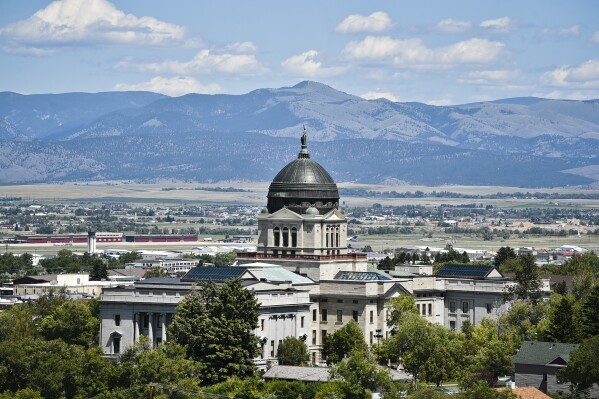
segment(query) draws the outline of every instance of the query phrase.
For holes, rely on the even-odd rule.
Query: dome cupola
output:
[[[311,159],[307,146],[307,136],[305,128],[301,140],[301,149],[296,160],[289,163],[277,174],[269,187],[267,209],[271,214],[285,207],[300,214],[305,214],[308,208],[314,207],[321,215],[339,206],[339,195],[337,186],[327,171],[319,164]]]

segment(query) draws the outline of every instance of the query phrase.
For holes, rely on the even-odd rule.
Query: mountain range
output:
[[[291,87],[256,90],[243,95],[212,95],[190,94],[176,98],[149,92],[118,92],[23,95],[9,92],[0,93],[0,183],[111,179],[115,180],[132,179],[146,181],[169,179],[204,182],[231,180],[269,181],[283,165],[293,159],[299,148],[299,138],[306,125],[312,157],[328,169],[335,180],[369,183],[403,182],[417,184],[505,185],[527,187],[584,186],[599,183],[599,100],[578,101],[545,99],[528,97],[450,106],[392,102],[384,99],[368,100],[342,92],[321,83],[305,81]]]

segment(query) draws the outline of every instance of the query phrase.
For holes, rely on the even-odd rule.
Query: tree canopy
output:
[[[201,364],[203,379],[210,383],[220,382],[231,376],[245,377],[252,376],[256,370],[253,361],[258,352],[258,339],[252,331],[257,328],[259,305],[253,293],[243,288],[239,279],[225,281],[220,287],[210,282],[203,282],[200,287],[181,301],[177,307],[177,312],[169,328],[169,332],[175,342],[185,346],[189,357]]]

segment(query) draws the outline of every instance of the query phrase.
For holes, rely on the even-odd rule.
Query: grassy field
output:
[[[269,183],[227,182],[208,184],[171,182],[156,184],[146,184],[122,182],[91,182],[81,183],[18,185],[5,185],[0,188],[0,196],[14,197],[19,196],[27,200],[50,202],[79,201],[86,202],[114,202],[185,204],[218,203],[262,206],[266,204],[266,196]],[[368,198],[347,196],[340,198],[343,206],[370,206],[375,203],[394,206],[409,205],[437,206],[441,204],[451,204],[455,205],[474,203],[486,205],[490,204],[500,208],[515,207],[562,207],[599,208],[599,200],[568,200],[550,201],[546,199],[472,199],[450,198]],[[419,190],[427,193],[433,191],[446,191],[464,194],[485,194],[521,192],[570,193],[581,193],[579,189],[564,188],[560,189],[526,189],[511,187],[477,186],[442,186],[434,187],[407,185],[397,186],[369,185],[349,183],[339,183],[341,188],[357,188],[376,191],[414,192]],[[213,189],[218,187],[223,188],[232,187],[249,191],[242,192],[228,192],[206,191],[197,188]],[[599,194],[599,190],[586,190],[583,192]]]
[[[21,197],[26,200],[50,203],[79,202],[125,202],[139,204],[190,205],[213,204],[255,206],[265,206],[268,183],[224,182],[209,184],[170,182],[155,184],[145,184],[125,182],[91,182],[77,183],[21,185],[0,185],[0,197]],[[350,197],[341,197],[342,207],[370,206],[377,202],[384,206],[419,205],[430,207],[446,204],[458,205],[475,203],[504,208],[556,208],[599,209],[599,200],[577,200],[513,199],[509,198],[497,199],[423,198],[399,198],[395,199]],[[456,247],[495,250],[502,246],[516,247],[531,246],[538,248],[555,248],[565,244],[578,245],[599,252],[599,237],[586,235],[566,237],[556,237],[548,236],[519,238],[515,235],[506,240],[499,238],[489,241],[466,235],[452,237]],[[379,191],[416,192],[445,191],[466,194],[485,194],[521,192],[572,193],[581,193],[578,189],[565,188],[561,189],[524,189],[512,187],[468,186],[446,186],[432,187],[408,185],[397,186],[365,185],[350,183],[340,183],[340,187]],[[352,246],[358,248],[369,245],[378,250],[402,246],[420,246],[443,247],[449,238],[439,231],[431,238],[424,238],[420,231],[410,235],[361,235],[358,242],[353,242]],[[76,251],[85,251],[85,246],[50,246],[37,247],[29,246],[12,246],[0,249],[22,252],[54,253],[64,248]],[[200,242],[189,244],[154,244],[149,246],[159,246],[164,249],[185,249],[200,245]],[[243,192],[209,191],[212,189],[230,187],[247,190]],[[124,244],[111,244],[106,246],[98,245],[99,249],[128,246]],[[599,190],[585,190],[584,193],[599,193]]]

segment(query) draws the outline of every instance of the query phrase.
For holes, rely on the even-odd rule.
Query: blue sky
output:
[[[109,1],[105,0],[13,1],[0,1],[0,90],[27,93],[93,92],[116,90],[151,90],[175,96],[190,92],[240,94],[259,88],[290,86],[307,79],[326,83],[339,90],[366,98],[384,97],[396,101],[416,101],[442,105],[524,96],[572,99],[599,98],[599,1],[591,1],[329,1],[306,0],[299,2],[266,0],[254,2],[237,0],[206,1],[178,0]]]

